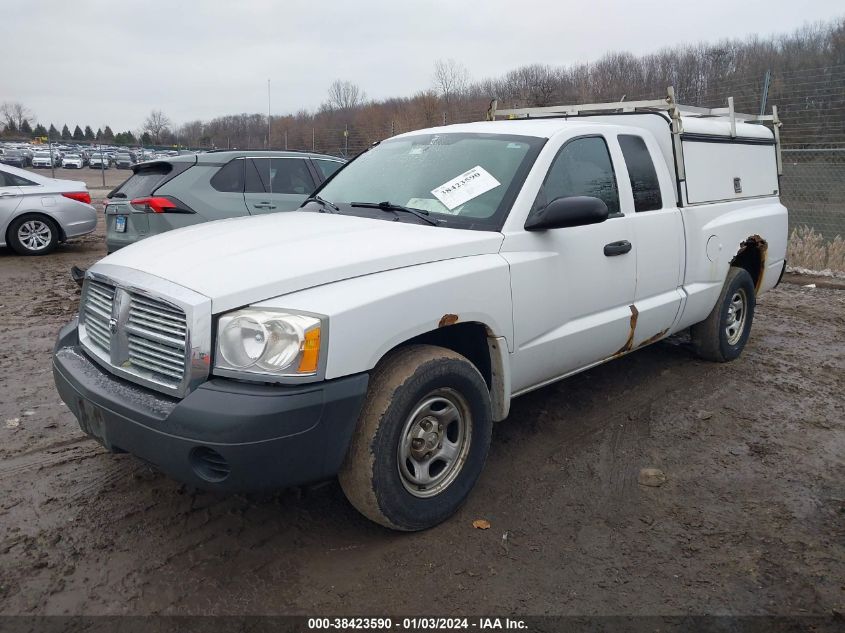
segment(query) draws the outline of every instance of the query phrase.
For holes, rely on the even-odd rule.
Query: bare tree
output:
[[[433,80],[435,89],[447,105],[451,104],[454,100],[464,94],[467,90],[469,86],[469,74],[466,68],[460,63],[451,58],[446,60],[440,59],[435,62]]]
[[[330,85],[324,108],[330,110],[337,110],[348,112],[356,109],[362,106],[366,99],[366,94],[359,86],[349,81],[338,79]]]
[[[146,119],[143,125],[143,130],[149,133],[154,143],[158,144],[163,134],[172,124],[171,120],[160,110],[152,110],[150,114]]]
[[[7,127],[11,126],[16,129],[20,129],[25,121],[34,119],[35,117],[31,110],[19,102],[4,102],[0,107],[0,116]]]

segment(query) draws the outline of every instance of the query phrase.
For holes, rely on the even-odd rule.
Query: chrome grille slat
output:
[[[153,373],[153,374],[162,375],[174,379],[178,382],[181,378],[183,374],[182,370],[177,371],[173,371],[163,368],[144,359],[136,356],[130,356],[130,361],[133,366],[143,368]]]
[[[141,327],[134,324],[128,323],[126,326],[126,331],[167,345],[179,345],[184,343],[184,339],[166,336],[165,334]]]
[[[183,320],[185,317],[184,313],[174,308],[172,308],[154,301],[143,298],[141,296],[135,295],[132,301],[141,306],[146,306],[154,311],[163,312],[168,312],[176,317]]]
[[[160,344],[156,344],[148,340],[138,337],[130,335],[129,339],[130,347],[135,345],[149,349],[154,353],[158,353],[167,356],[180,363],[184,363],[184,347],[174,348]]]
[[[152,320],[136,313],[131,313],[128,323],[149,329],[158,330],[168,334],[173,333],[180,334],[183,338],[184,336],[185,329],[183,325],[173,324],[157,320]]]

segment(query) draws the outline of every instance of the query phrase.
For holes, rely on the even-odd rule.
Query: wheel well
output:
[[[468,322],[445,326],[417,336],[402,343],[399,347],[416,344],[428,344],[442,347],[453,350],[465,357],[479,370],[489,389],[492,385],[492,371],[490,353],[488,346],[488,330],[483,324],[475,322]]]
[[[24,212],[11,220],[7,226],[5,238],[6,245],[10,244],[10,239],[12,227],[19,219],[28,217],[35,218],[45,218],[51,221],[58,228],[58,242],[63,242],[67,239],[63,228],[59,222],[47,214],[35,212]]]
[[[758,235],[752,235],[740,244],[739,249],[729,265],[745,269],[749,274],[754,282],[755,292],[759,292],[760,288],[762,284],[765,267],[768,245],[765,239]]]

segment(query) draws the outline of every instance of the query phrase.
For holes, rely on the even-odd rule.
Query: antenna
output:
[[[268,125],[267,146],[266,148],[269,152],[271,145],[270,146],[271,133],[271,104],[270,81],[268,77]],[[268,168],[268,173],[269,193],[272,193],[272,173],[271,160],[268,156],[267,162]]]

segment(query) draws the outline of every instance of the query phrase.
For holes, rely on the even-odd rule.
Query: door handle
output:
[[[626,240],[614,242],[604,245],[604,255],[609,257],[621,255],[629,252],[632,248],[632,244]]]
[[[0,197],[14,197],[19,195],[11,192],[2,192],[1,194],[0,192]]]
[[[259,203],[257,204],[253,204],[254,208],[263,209],[275,209],[277,205],[273,205],[269,203]]]

